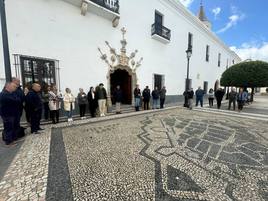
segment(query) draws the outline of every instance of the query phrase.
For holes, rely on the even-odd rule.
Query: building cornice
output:
[[[241,59],[237,54],[228,47],[225,43],[221,41],[217,35],[206,27],[201,21],[186,8],[185,7],[183,4],[178,1],[174,0],[158,0],[166,3],[167,3],[177,11],[189,21],[194,25],[201,31],[205,34],[207,35],[226,50],[235,57]]]

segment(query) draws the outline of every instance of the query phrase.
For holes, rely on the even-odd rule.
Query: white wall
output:
[[[152,86],[152,73],[165,74],[165,84],[170,95],[178,94],[183,92],[185,86],[186,68],[187,62],[185,50],[187,49],[188,37],[188,32],[193,33],[193,54],[190,61],[190,76],[193,80],[193,87],[203,86],[203,81],[208,81],[209,87],[213,87],[215,82],[226,68],[226,59],[229,58],[230,64],[234,56],[231,51],[227,50],[190,21],[188,20],[164,0],[152,0],[148,1],[140,0],[120,0],[120,22],[118,28],[113,28],[109,20],[88,12],[86,16],[81,16],[79,8],[61,0],[26,0],[22,1],[14,0],[8,0],[6,5],[11,61],[13,65],[14,59],[11,54],[21,54],[56,59],[60,61],[60,69],[61,85],[62,89],[69,86],[73,91],[77,92],[79,87],[88,88],[101,82],[106,83],[106,77],[108,68],[104,62],[100,59],[100,55],[97,49],[99,47],[107,53],[109,52],[104,42],[106,39],[119,53],[121,36],[120,29],[124,26],[127,30],[126,38],[128,42],[127,49],[128,54],[136,49],[140,50],[136,58],[143,57],[144,60],[137,72],[139,82],[142,88],[146,85]],[[164,15],[164,25],[171,30],[171,43],[165,44],[151,38],[151,26],[154,22],[154,11],[157,10]],[[210,62],[205,62],[206,44],[210,45]],[[217,67],[218,53],[222,53],[221,68]],[[0,68],[1,78],[3,73],[3,67]],[[200,79],[197,79],[197,74],[200,74]],[[3,62],[1,51],[1,65]]]

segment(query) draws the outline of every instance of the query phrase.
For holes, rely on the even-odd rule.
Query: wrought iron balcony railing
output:
[[[90,1],[111,11],[119,14],[119,0],[90,0]]]
[[[167,28],[160,24],[154,23],[153,25],[152,23],[151,31],[152,37],[154,34],[158,34],[157,35],[162,37],[169,41],[170,41],[171,36],[171,32],[170,29]]]

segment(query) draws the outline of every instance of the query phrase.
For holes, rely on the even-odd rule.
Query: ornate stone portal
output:
[[[121,30],[123,39],[120,41],[122,46],[120,50],[120,54],[117,54],[116,48],[112,48],[108,41],[105,41],[105,43],[108,47],[110,51],[110,58],[108,58],[107,54],[103,53],[99,47],[98,49],[101,55],[101,59],[108,65],[107,82],[108,104],[109,105],[111,105],[111,75],[117,70],[124,70],[128,73],[131,78],[131,93],[132,105],[134,102],[133,91],[138,81],[136,73],[137,68],[140,66],[143,59],[142,57],[137,61],[135,61],[136,54],[138,53],[138,50],[136,50],[129,55],[131,56],[127,56],[126,52],[126,48],[127,42],[125,38],[126,30],[124,27]]]

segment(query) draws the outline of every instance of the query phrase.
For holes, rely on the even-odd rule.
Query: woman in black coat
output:
[[[96,115],[97,101],[94,89],[94,87],[90,87],[90,90],[87,95],[89,105],[89,109],[91,116],[91,117],[95,117]]]
[[[216,90],[215,95],[217,102],[217,108],[220,109],[222,100],[225,93],[223,89],[221,88],[220,88]]]

